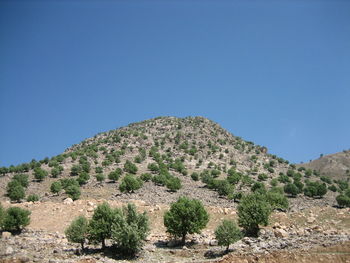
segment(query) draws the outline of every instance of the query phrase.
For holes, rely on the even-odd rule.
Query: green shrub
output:
[[[269,221],[269,217],[272,210],[270,205],[265,199],[263,195],[254,193],[245,196],[241,201],[238,207],[238,224],[245,229],[247,235],[253,236],[257,236],[259,231],[259,225],[267,226]]]
[[[126,171],[128,173],[132,174],[136,174],[138,170],[135,164],[128,160],[127,160],[124,165],[124,171]]]
[[[65,235],[66,235],[68,241],[74,243],[79,243],[81,246],[82,250],[84,250],[84,244],[88,234],[88,221],[84,216],[80,216],[76,218],[75,218],[69,226],[65,231]]]
[[[39,196],[35,194],[31,194],[33,195],[28,195],[27,198],[27,202],[35,202],[39,201]]]
[[[304,189],[304,195],[311,197],[321,197],[327,193],[327,187],[325,183],[321,184],[320,182],[309,182],[305,188]]]
[[[199,174],[195,172],[194,171],[191,175],[192,180],[197,181],[199,180]]]
[[[191,199],[186,198],[188,197],[180,197],[176,202],[171,204],[170,209],[164,215],[164,224],[167,229],[167,232],[177,237],[181,237],[183,245],[185,243],[186,235],[188,234],[199,233],[207,224],[209,220],[209,215],[202,204],[199,200]]]
[[[287,195],[288,194],[293,197],[296,197],[299,192],[299,191],[298,187],[294,184],[293,183],[289,183],[284,186],[284,191]]]
[[[62,189],[62,186],[60,181],[56,181],[52,183],[50,187],[50,191],[55,194],[59,193]]]
[[[119,190],[124,193],[124,192],[131,193],[141,188],[143,184],[141,179],[135,177],[131,175],[126,175],[122,180],[122,181],[119,187]]]
[[[59,182],[60,182],[63,189],[65,190],[70,186],[74,185],[78,187],[79,187],[79,183],[77,182],[78,181],[72,178],[62,178],[64,179],[60,179]]]
[[[73,165],[71,168],[71,170],[70,175],[73,176],[78,176],[79,174],[82,170],[80,166],[78,165]]]
[[[104,250],[105,246],[105,240],[111,238],[111,228],[113,221],[115,212],[111,208],[108,203],[104,202],[103,204],[97,206],[91,219],[89,222],[88,229],[88,237],[89,241],[96,244],[97,243],[101,242],[102,243],[102,247]]]
[[[339,195],[336,198],[336,200],[338,204],[338,206],[343,207],[350,207],[350,197],[347,196],[343,194]]]
[[[231,184],[226,180],[216,180],[216,185],[215,183],[216,190],[220,196],[227,196],[233,193],[233,188]]]
[[[242,233],[235,222],[231,220],[223,220],[221,224],[216,228],[215,233],[215,237],[217,241],[218,239],[218,245],[222,246],[226,246],[226,253],[228,252],[230,244],[234,243],[242,238]]]
[[[147,182],[151,180],[152,179],[152,175],[149,173],[143,173],[142,175],[141,173],[140,179],[145,182]]]
[[[114,217],[112,222],[111,231],[111,238],[119,251],[126,255],[133,255],[142,248],[143,243],[147,236],[149,231],[149,227],[148,218],[145,212],[141,214],[137,212],[135,205],[129,203],[129,204],[121,209],[117,209],[114,213]]]
[[[12,201],[16,201],[18,202],[25,197],[25,191],[21,183],[16,180],[12,181],[10,181],[7,185],[7,195],[11,200]]]
[[[4,231],[17,232],[22,230],[25,226],[29,225],[30,221],[30,217],[31,212],[25,209],[24,209],[17,207],[11,207],[6,210],[5,215],[3,222],[3,228],[2,228]]]
[[[39,181],[42,181],[46,176],[47,178],[48,172],[38,167],[39,168],[35,168],[34,171],[34,178]]]
[[[159,167],[158,167],[157,163],[151,163],[149,164],[148,164],[147,168],[151,171],[155,173],[159,171]]]
[[[71,198],[73,199],[71,200],[75,200],[79,199],[81,194],[80,187],[76,185],[72,185],[68,186],[65,190],[66,194]]]
[[[171,176],[166,182],[166,186],[170,191],[175,192],[180,189],[181,189],[182,185],[181,184],[181,180],[178,178],[174,176]]]
[[[267,202],[270,204],[272,209],[274,210],[276,209],[281,210],[283,211],[288,209],[289,205],[288,199],[282,194],[278,192],[269,191],[268,193],[267,191],[266,198]]]
[[[275,178],[274,178],[270,181],[270,185],[274,187],[278,185],[278,180]]]
[[[153,176],[152,180],[154,183],[154,184],[163,186],[167,184],[166,183],[168,179],[171,176],[168,174],[161,174]]]
[[[96,174],[95,176],[97,181],[99,182],[103,182],[105,180],[105,176],[104,175],[99,173],[100,174]]]
[[[122,173],[122,169],[118,168],[116,170],[109,173],[108,178],[110,180],[114,182],[119,180],[120,177]]]
[[[336,186],[332,184],[332,185],[329,186],[328,189],[333,192],[336,192],[337,191],[337,187]]]
[[[84,171],[80,173],[78,178],[76,180],[80,186],[81,185],[86,184],[90,178],[90,175],[86,172]]]
[[[28,175],[22,174],[17,174],[11,179],[17,181],[25,188],[27,188],[29,184],[28,177]]]
[[[266,181],[268,178],[269,177],[265,174],[263,173],[258,175],[258,180],[261,181]]]

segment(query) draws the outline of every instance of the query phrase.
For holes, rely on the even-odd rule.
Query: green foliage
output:
[[[62,178],[64,179],[60,179],[59,182],[60,182],[63,189],[65,190],[70,186],[75,186],[79,187],[79,183],[77,182],[78,181],[72,178]]]
[[[124,165],[124,171],[131,174],[136,174],[138,170],[135,164],[128,160],[127,160]]]
[[[107,239],[111,238],[111,227],[113,222],[114,214],[115,213],[111,208],[108,203],[104,202],[103,204],[97,206],[91,219],[88,226],[88,239],[93,243],[97,243],[101,242],[102,243],[102,247],[105,248],[105,239]]]
[[[30,221],[30,217],[31,212],[25,209],[24,209],[17,207],[11,207],[6,210],[2,226],[2,230],[7,231],[14,232],[21,231],[25,226],[29,225]]]
[[[266,198],[267,202],[270,204],[272,209],[275,210],[275,209],[280,210],[287,210],[289,206],[289,203],[287,198],[282,194],[278,192],[273,191],[269,191],[268,193],[267,191]]]
[[[149,225],[148,218],[145,212],[141,214],[136,211],[135,205],[129,203],[129,204],[121,209],[117,209],[114,213],[114,217],[112,222],[111,231],[111,238],[114,242],[119,251],[126,255],[133,255],[141,249],[143,242],[146,238],[148,234],[149,230]]]
[[[278,181],[285,184],[288,183],[292,182],[291,181],[290,179],[287,175],[281,174],[280,174],[278,178]]]
[[[79,243],[81,246],[83,251],[84,249],[84,244],[87,237],[88,231],[88,221],[84,216],[80,216],[76,218],[75,218],[69,226],[65,231],[65,235],[66,235],[68,241],[74,243]]]
[[[149,173],[143,173],[142,175],[141,173],[140,179],[145,182],[147,182],[151,180],[152,179],[152,175]]]
[[[28,175],[22,174],[17,174],[13,176],[12,180],[17,181],[25,188],[27,188],[29,184],[28,177]]]
[[[68,186],[65,190],[66,194],[71,198],[73,199],[71,200],[75,200],[79,199],[81,194],[80,187],[76,185],[72,185]]]
[[[337,202],[340,207],[350,207],[350,189],[349,189],[344,192],[346,193],[337,196],[336,199]]]
[[[27,202],[35,202],[39,201],[39,196],[36,194],[30,194],[32,195],[28,195],[27,198]]]
[[[95,173],[103,173],[103,168],[99,166],[95,167]]]
[[[220,196],[227,196],[233,193],[233,186],[226,180],[215,180],[215,186],[216,190]]]
[[[48,172],[38,167],[34,169],[34,178],[39,181],[42,181],[48,174]]]
[[[258,180],[261,181],[266,181],[268,179],[268,175],[267,175],[263,173],[258,175]]]
[[[221,224],[216,228],[215,233],[215,237],[217,241],[218,239],[218,245],[222,246],[226,246],[226,252],[228,252],[230,244],[234,243],[242,238],[242,233],[235,222],[231,220],[223,220]]]
[[[274,187],[278,185],[278,181],[277,178],[273,178],[270,182],[270,185]]]
[[[311,197],[321,197],[327,193],[327,187],[325,183],[315,182],[309,182],[305,188],[304,189],[304,195]]]
[[[199,200],[191,199],[184,197],[180,197],[176,202],[171,204],[170,210],[167,211],[164,215],[164,224],[167,229],[167,232],[177,237],[182,237],[182,242],[185,243],[185,239],[187,234],[199,233],[207,224],[209,220],[209,215],[202,204]]]
[[[253,236],[257,236],[259,231],[259,225],[267,226],[269,221],[269,217],[272,211],[270,204],[266,201],[263,195],[255,193],[245,196],[241,201],[238,207],[238,224],[245,229],[247,235]]]
[[[4,219],[5,219],[6,211],[3,207],[1,203],[0,204],[0,231],[1,229],[2,228]]]
[[[7,185],[7,195],[11,200],[12,201],[19,201],[25,197],[25,192],[23,187],[19,181],[15,180],[14,181],[10,181]]]
[[[256,182],[252,185],[251,190],[253,192],[258,192],[263,194],[266,193],[266,189],[264,183],[260,182]]]
[[[197,181],[199,180],[199,174],[195,172],[194,171],[191,175],[192,180]]]
[[[342,180],[338,180],[336,183],[338,184],[340,190],[343,191],[349,188],[349,185],[347,181]]]
[[[99,182],[103,182],[105,180],[105,176],[102,174],[100,173],[95,175],[97,181]]]
[[[228,170],[228,174],[227,178],[228,182],[232,184],[236,184],[241,180],[242,176],[242,174],[238,172],[236,172],[236,171],[233,167]]]
[[[62,185],[60,181],[56,181],[52,183],[50,187],[50,191],[55,194],[59,193],[62,189]]]
[[[326,176],[322,176],[320,177],[321,181],[322,181],[328,184],[332,184],[332,182],[331,178],[330,178]]]
[[[70,175],[73,176],[78,176],[79,174],[82,170],[80,166],[78,165],[73,165],[71,168],[71,170]]]
[[[328,189],[333,192],[336,192],[337,191],[337,187],[336,186],[332,184],[332,185],[329,186]]]
[[[80,186],[81,185],[86,184],[90,178],[90,175],[86,172],[84,171],[80,173],[78,178],[76,180]]]
[[[159,171],[159,167],[158,167],[157,163],[151,163],[149,164],[148,164],[147,168],[151,171],[155,173]]]
[[[118,181],[122,173],[122,169],[121,168],[117,168],[117,169],[113,171],[108,174],[108,179],[115,182],[116,181]]]
[[[170,191],[175,192],[180,189],[181,189],[182,185],[181,184],[181,180],[178,178],[174,176],[170,176],[168,180],[166,182],[166,186]]]
[[[284,186],[284,191],[287,195],[288,194],[293,197],[296,197],[299,192],[299,191],[298,187],[294,184],[293,183],[289,183]]]
[[[136,190],[140,189],[143,185],[142,180],[138,178],[136,178],[132,175],[127,174],[124,178],[123,178],[121,183],[119,187],[119,189],[121,192],[125,192],[130,193],[135,191]]]

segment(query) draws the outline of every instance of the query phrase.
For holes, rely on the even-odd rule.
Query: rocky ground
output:
[[[9,233],[4,232],[0,241],[0,262],[78,262],[82,263],[105,262],[218,262],[226,263],[235,262],[350,262],[350,209],[338,209],[331,207],[320,207],[306,208],[300,211],[278,212],[272,215],[270,225],[262,229],[259,238],[245,238],[231,246],[231,252],[227,255],[223,255],[223,248],[219,247],[214,237],[214,228],[225,218],[236,218],[236,208],[225,208],[213,206],[206,206],[210,214],[210,221],[206,229],[199,235],[189,236],[187,246],[179,247],[167,236],[162,222],[164,213],[168,208],[167,204],[150,205],[146,202],[134,200],[138,210],[147,212],[150,216],[151,232],[143,249],[136,259],[121,258],[111,249],[103,252],[97,247],[89,245],[86,253],[81,255],[78,245],[68,243],[64,235],[64,230],[75,216],[80,215],[91,216],[95,207],[104,200],[87,200],[52,202],[22,203],[17,205],[29,209],[32,213],[30,226],[19,235],[14,236]],[[122,206],[122,201],[109,201],[111,206]],[[3,202],[3,206],[7,207],[11,204]]]

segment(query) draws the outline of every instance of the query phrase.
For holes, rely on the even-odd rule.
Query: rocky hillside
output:
[[[301,166],[318,171],[322,175],[331,177],[335,179],[350,179],[350,150],[344,150],[343,152],[322,156],[318,159],[312,161],[308,163],[297,165]]]
[[[4,175],[0,179],[0,197],[7,199],[6,192],[6,186],[11,180],[15,174],[21,173],[29,176],[29,185],[26,190],[26,195],[37,194],[41,201],[56,200],[61,200],[67,197],[67,191],[54,194],[50,192],[50,187],[53,182],[60,180],[64,184],[63,179],[75,179],[81,186],[81,199],[90,198],[116,200],[144,200],[152,204],[163,203],[169,203],[175,200],[181,195],[185,195],[202,200],[206,205],[229,206],[235,206],[231,199],[238,200],[240,195],[261,187],[269,188],[274,187],[280,187],[297,180],[301,182],[319,180],[317,172],[310,170],[299,168],[285,160],[269,153],[266,147],[260,146],[233,135],[214,122],[202,117],[177,118],[173,117],[158,117],[99,134],[71,147],[59,155],[39,161],[33,160],[29,163],[8,167],[0,167],[0,173]],[[120,185],[128,173],[140,181],[144,180],[143,187],[135,191],[121,191]],[[330,204],[334,204],[334,194],[328,193],[325,200]],[[303,198],[300,203],[306,203]]]

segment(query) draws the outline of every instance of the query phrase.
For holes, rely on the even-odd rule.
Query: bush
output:
[[[167,184],[166,183],[168,179],[171,176],[168,174],[159,174],[161,175],[157,175],[153,176],[152,180],[154,183],[154,184],[163,186]]]
[[[268,178],[269,177],[265,174],[263,173],[258,175],[258,180],[261,181],[266,181]]]
[[[332,184],[332,185],[329,186],[328,189],[333,192],[336,192],[337,191],[337,187],[336,186]]]
[[[147,236],[149,231],[149,227],[148,218],[145,212],[141,214],[136,211],[136,207],[132,204],[129,204],[121,209],[117,209],[114,213],[114,217],[112,222],[111,231],[111,238],[114,242],[116,246],[123,254],[128,255],[133,255],[142,247],[143,243]]]
[[[217,241],[218,239],[218,245],[222,246],[226,246],[226,253],[228,252],[230,244],[234,243],[242,238],[242,234],[240,230],[234,221],[228,220],[223,220],[222,224],[217,227],[215,231],[215,237]]]
[[[86,184],[90,178],[90,175],[86,172],[84,171],[80,173],[78,178],[76,180],[80,186],[81,185]]]
[[[238,207],[238,224],[245,229],[247,235],[252,236],[257,236],[259,231],[259,225],[267,226],[271,212],[272,212],[270,204],[266,201],[263,195],[254,193],[245,196],[241,201]]]
[[[149,173],[143,173],[142,175],[141,173],[140,179],[145,182],[147,182],[151,180],[152,179],[152,175]]]
[[[70,175],[73,176],[78,176],[82,169],[81,168],[79,165],[73,165],[71,168],[71,170]]]
[[[82,250],[84,250],[84,246],[85,240],[87,237],[88,231],[87,233],[88,227],[88,221],[84,216],[80,216],[76,218],[75,218],[69,226],[65,231],[65,235],[66,235],[68,241],[74,243],[79,243],[81,246]]]
[[[228,171],[228,175],[227,179],[229,183],[233,184],[237,184],[241,179],[242,178],[242,174],[238,172],[236,172],[234,168],[230,168]]]
[[[70,186],[74,186],[72,185],[79,187],[79,183],[74,179],[72,178],[63,178],[65,179],[60,179],[59,181],[61,184],[63,189],[65,190]]]
[[[79,199],[81,194],[80,187],[76,185],[72,185],[68,186],[65,190],[66,194],[71,198],[74,200],[75,200]]]
[[[0,202],[0,231],[1,231],[3,224],[6,213],[6,212],[2,205],[1,204]]]
[[[39,181],[42,181],[48,174],[48,172],[38,167],[34,169],[34,178]]]
[[[33,194],[28,196],[27,197],[27,202],[34,202],[39,201],[39,196],[35,194]]]
[[[28,177],[28,175],[22,174],[16,174],[12,179],[12,180],[17,181],[25,188],[27,188],[29,184]]]
[[[3,229],[4,231],[17,232],[22,230],[25,226],[29,225],[30,221],[30,217],[31,212],[25,209],[24,209],[17,207],[11,207],[6,210],[5,215],[3,222]]]
[[[338,206],[343,207],[350,207],[350,197],[347,196],[343,194],[339,195],[336,198],[336,200],[338,204]]]
[[[103,204],[97,206],[91,219],[88,226],[88,238],[92,243],[96,243],[100,242],[102,243],[102,247],[104,250],[105,246],[105,239],[107,239],[111,237],[111,228],[114,216],[114,212],[110,207],[108,203],[104,202]]]
[[[174,176],[171,176],[166,182],[166,186],[170,191],[175,192],[180,189],[181,189],[182,185],[181,184],[181,180],[178,178]]]
[[[191,174],[191,176],[192,180],[197,181],[199,180],[199,176],[198,173],[194,172]]]
[[[122,170],[119,168],[116,169],[116,170],[109,173],[108,175],[108,179],[114,182],[115,182],[116,180],[117,182],[120,177],[122,173]]]
[[[119,189],[121,192],[125,192],[130,193],[135,191],[136,190],[141,188],[143,184],[141,179],[135,177],[131,175],[126,175],[122,180],[121,185],[120,183]]]
[[[292,197],[296,197],[299,192],[299,191],[298,187],[294,184],[293,183],[289,183],[285,185],[284,188],[284,192],[287,194],[291,195]]]
[[[233,188],[231,184],[226,180],[216,180],[216,189],[219,195],[222,196],[227,196],[232,193],[233,193]]]
[[[136,174],[138,170],[135,164],[128,160],[127,160],[124,165],[124,171],[126,171],[128,173],[132,174]]]
[[[167,229],[167,232],[177,237],[182,237],[182,243],[185,244],[185,239],[187,234],[199,233],[207,224],[209,220],[209,216],[207,212],[202,204],[199,200],[191,199],[186,198],[188,197],[181,197],[174,203],[172,203],[169,211],[165,212],[164,217],[164,224]]]
[[[11,200],[12,201],[16,201],[18,202],[25,197],[25,192],[23,187],[20,182],[16,181],[10,181],[7,185],[7,195]]]
[[[304,189],[304,195],[311,197],[321,197],[327,193],[327,187],[325,183],[321,184],[320,182],[309,182],[305,188]]]
[[[105,180],[105,176],[102,174],[100,173],[95,175],[97,181],[99,182],[103,182]]]
[[[280,210],[284,210],[288,209],[289,205],[288,199],[282,194],[278,192],[269,191],[268,193],[267,191],[266,198],[267,202],[272,206],[270,207],[274,210],[276,209]]]
[[[50,191],[55,194],[59,193],[62,189],[62,186],[60,181],[55,181],[57,182],[53,182],[50,187]]]

